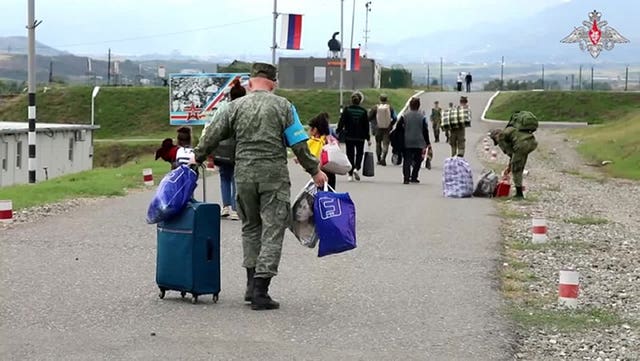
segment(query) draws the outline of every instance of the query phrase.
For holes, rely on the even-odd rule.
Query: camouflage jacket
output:
[[[265,91],[255,91],[231,102],[225,110],[216,117],[216,121],[207,127],[194,151],[197,162],[202,162],[212,150],[216,148],[221,140],[232,138],[236,140],[235,161],[235,177],[237,182],[289,182],[288,161],[284,131],[295,122],[295,109],[287,99]],[[301,141],[290,146],[302,166],[309,174],[314,175],[318,172],[318,160],[309,151],[306,141]]]
[[[521,152],[527,154],[534,150],[537,146],[537,142],[534,135],[528,132],[519,131],[513,127],[507,127],[498,135],[498,144],[504,153],[510,157],[515,153]]]

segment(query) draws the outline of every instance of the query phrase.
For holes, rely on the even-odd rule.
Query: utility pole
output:
[[[368,24],[369,12],[371,12],[371,1],[369,1],[365,3],[366,12],[365,23],[365,29],[364,34],[365,32],[364,39],[364,57],[367,57],[367,50],[369,35],[370,30],[369,29]]]
[[[108,57],[107,74],[107,85],[110,85],[111,73],[111,50],[109,47],[108,52]]]
[[[582,90],[582,65],[580,65],[579,70],[579,75],[578,79],[579,83],[578,88],[580,90]]]
[[[28,29],[28,182],[32,184],[36,183],[36,169],[37,165],[36,150],[36,70],[35,62],[36,58],[35,47],[35,29],[42,21],[35,21],[35,0],[28,0],[28,16],[26,29]]]
[[[278,14],[277,9],[277,0],[274,0],[273,9],[273,17],[272,48],[271,46],[272,52],[272,65],[276,66],[276,51],[277,47],[276,38],[276,31]]]
[[[626,66],[625,75],[625,85],[624,90],[627,91],[628,89],[628,78],[629,70],[629,66]]]
[[[593,92],[594,88],[594,68],[592,65],[591,70],[591,89]]]
[[[430,84],[430,67],[428,63],[427,65],[427,89],[429,88]]]
[[[504,77],[503,79],[504,73],[504,56],[502,56],[501,59],[501,65],[500,82],[500,90],[503,90],[504,88]]]
[[[343,105],[344,105],[343,100],[343,82],[345,62],[344,61],[344,38],[343,34],[344,34],[343,28],[344,16],[344,0],[341,0],[340,21],[340,43],[341,47],[340,52],[340,61],[339,86],[340,92],[339,90],[340,102],[340,112],[342,115]]]
[[[445,90],[444,89],[443,80],[443,59],[441,56],[440,61],[440,83],[441,91]]]
[[[544,91],[545,87],[544,71],[544,64],[542,64],[542,88]]]
[[[51,84],[53,83],[53,61],[51,58],[49,66],[49,77],[48,81],[50,85]]]

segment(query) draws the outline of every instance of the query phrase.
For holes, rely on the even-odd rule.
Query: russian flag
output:
[[[354,49],[349,49],[346,56],[346,70],[349,71],[359,71],[360,69],[360,48],[352,48]]]
[[[282,14],[281,41],[280,47],[286,49],[297,50],[301,49],[302,14]]]

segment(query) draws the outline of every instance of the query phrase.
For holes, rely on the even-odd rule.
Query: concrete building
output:
[[[99,128],[99,126],[67,124],[36,123],[36,181],[42,181],[63,175],[93,169],[93,131]],[[0,121],[0,187],[5,186],[28,183],[28,122],[4,122]]]
[[[288,89],[339,89],[340,71],[340,60],[332,58],[302,58],[280,57],[278,65],[278,87]],[[343,71],[343,83],[344,89],[380,88],[380,80],[381,66],[372,59],[360,58],[361,68],[359,72],[347,71]]]

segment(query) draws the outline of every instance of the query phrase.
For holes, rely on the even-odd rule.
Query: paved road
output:
[[[441,195],[441,164],[449,149],[444,143],[435,144],[435,168],[422,172],[420,185],[403,185],[400,167],[377,167],[375,178],[364,178],[360,183],[347,183],[345,177],[338,178],[338,191],[348,191],[357,204],[358,249],[344,254],[318,259],[314,251],[301,247],[288,232],[285,241],[280,274],[272,284],[272,295],[283,304],[279,311],[253,312],[242,302],[244,271],[241,265],[240,222],[222,221],[222,291],[218,305],[208,301],[194,306],[170,292],[164,300],[158,299],[154,280],[155,262],[155,228],[144,223],[144,216],[152,191],[134,193],[124,198],[111,198],[90,207],[75,209],[63,216],[50,217],[36,224],[17,225],[0,233],[1,259],[0,303],[1,341],[0,359],[95,360],[101,359],[248,360],[494,360],[510,359],[513,333],[500,313],[501,301],[495,278],[498,250],[498,220],[490,201],[483,199],[444,199]],[[472,93],[470,99],[476,119],[490,94]],[[297,192],[306,179],[299,166],[292,164],[293,193]],[[423,104],[430,104],[435,95],[443,103],[458,99],[456,93],[423,94]],[[219,200],[217,175],[211,174],[208,192],[212,200]],[[476,122],[467,138],[470,145],[480,137],[482,125]],[[469,154],[475,169],[479,171],[477,160]]]

